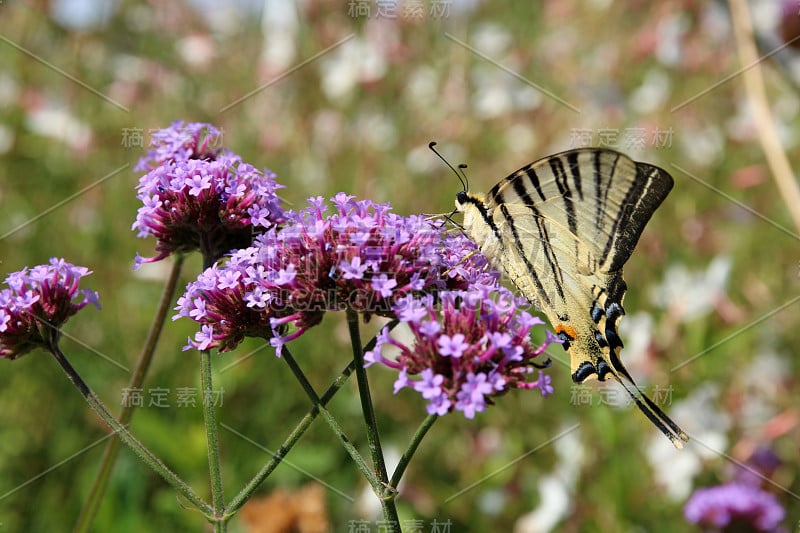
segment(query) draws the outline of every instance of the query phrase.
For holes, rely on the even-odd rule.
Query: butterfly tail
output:
[[[689,438],[683,430],[668,416],[648,397],[640,390],[627,371],[624,367],[615,368],[614,376],[617,380],[624,388],[639,409],[666,437],[670,439],[674,446],[679,449],[683,448],[683,442],[687,442]]]
[[[689,439],[685,432],[670,418],[648,397],[639,389],[632,377],[624,366],[619,356],[623,344],[617,332],[617,322],[624,313],[622,302],[627,286],[620,271],[610,275],[607,281],[608,293],[608,298],[606,302],[605,325],[605,336],[610,350],[607,352],[609,371],[624,388],[640,410],[662,433],[670,439],[676,448],[681,449]]]

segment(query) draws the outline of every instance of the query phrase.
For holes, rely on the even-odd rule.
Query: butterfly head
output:
[[[470,193],[464,190],[457,193],[455,200],[455,207],[457,211],[463,214],[464,218],[464,227],[469,228],[473,226],[473,222],[477,219],[486,219],[488,215],[488,211],[483,196]],[[476,237],[473,234],[473,239]]]
[[[457,193],[455,203],[456,207],[459,212],[463,212],[466,204],[469,202],[469,194],[465,191],[461,191]]]

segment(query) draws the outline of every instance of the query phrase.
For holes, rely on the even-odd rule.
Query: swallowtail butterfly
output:
[[[558,153],[524,166],[498,183],[485,195],[461,191],[456,198],[456,209],[464,215],[463,229],[493,264],[503,269],[520,292],[546,315],[570,356],[573,382],[580,383],[593,378],[604,382],[609,375],[619,381],[646,417],[680,449],[688,437],[652,400],[642,393],[620,360],[623,344],[618,334],[618,322],[624,311],[622,304],[627,287],[621,270],[631,255],[646,224],[673,186],[673,179],[666,171],[650,164],[634,161],[622,153],[607,149],[581,148]]]

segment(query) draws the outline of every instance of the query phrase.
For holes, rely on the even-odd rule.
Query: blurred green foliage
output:
[[[154,312],[169,264],[148,265],[135,275],[131,270],[134,254],[152,255],[153,241],[136,239],[130,228],[136,212],[134,165],[144,149],[124,144],[125,131],[160,129],[174,120],[208,121],[224,129],[224,144],[252,164],[277,172],[287,204],[299,209],[307,197],[345,192],[391,204],[401,214],[449,212],[460,183],[425,147],[433,139],[453,163],[467,162],[471,188],[484,191],[503,176],[534,159],[574,146],[576,129],[589,130],[596,146],[600,129],[645,129],[645,146],[614,146],[671,172],[677,186],[651,222],[626,270],[628,312],[647,311],[654,321],[633,373],[644,383],[672,385],[674,403],[708,382],[720,391],[711,411],[731,417],[723,450],[740,461],[757,444],[769,445],[784,462],[775,481],[794,493],[800,492],[797,465],[797,306],[791,306],[753,327],[747,326],[798,294],[797,240],[774,226],[792,227],[747,116],[742,85],[737,77],[677,110],[670,111],[739,68],[724,6],[700,2],[544,2],[543,4],[454,2],[446,16],[431,17],[427,0],[424,18],[376,16],[349,16],[347,2],[307,1],[296,7],[288,38],[263,21],[261,11],[117,1],[106,23],[76,30],[52,20],[49,2],[1,4],[0,140],[11,137],[0,158],[0,257],[4,273],[41,263],[56,255],[95,271],[85,284],[101,293],[102,312],[87,309],[69,323],[63,350],[104,402],[118,409],[129,374],[97,354],[132,368]],[[582,452],[573,480],[564,480],[571,503],[556,531],[683,531],[682,501],[668,498],[646,456],[656,430],[631,408],[573,406],[568,368],[556,362],[552,373],[556,394],[548,399],[518,391],[470,422],[455,414],[438,421],[411,464],[399,502],[402,518],[452,520],[452,531],[510,530],[521,516],[547,501],[538,484],[559,462],[556,435],[575,425]],[[0,529],[7,531],[67,531],[73,526],[100,462],[106,431],[49,357],[39,351],[14,362],[0,363]],[[216,384],[225,391],[219,419],[238,433],[222,430],[224,477],[228,498],[263,465],[309,406],[285,365],[262,342],[247,341],[236,352],[219,356]],[[145,388],[168,388],[173,408],[139,408],[133,422],[133,432],[199,491],[209,494],[201,408],[174,407],[176,388],[199,386],[198,354],[180,351],[193,325],[179,320],[167,324]],[[123,449],[94,531],[199,531],[205,529],[201,515],[184,509],[167,487]],[[354,499],[365,486],[326,426],[318,421],[259,492],[305,484],[312,475]],[[701,270],[720,254],[733,261],[726,288],[709,309],[691,321],[647,297],[672,264]],[[329,314],[321,325],[295,342],[293,351],[319,391],[347,364],[349,343],[343,315]],[[425,413],[422,400],[407,390],[394,397],[391,373],[377,367],[370,371],[384,444],[400,453]],[[798,96],[782,71],[768,60],[763,66],[787,148],[797,169]],[[355,388],[350,383],[330,404],[354,442],[365,445]],[[358,512],[350,500],[327,491],[331,528],[343,532]],[[725,478],[726,460],[709,453],[693,483],[710,485]],[[765,394],[757,358],[773,351],[784,366]],[[767,223],[671,165],[675,164],[774,222]],[[800,519],[794,496],[775,491],[788,510],[787,525]],[[199,257],[187,261],[181,287],[199,273]],[[692,304],[698,295],[677,285],[672,300]],[[294,46],[294,54],[269,56],[276,42]],[[356,37],[312,61],[306,61],[350,34]],[[669,146],[654,143],[655,131],[672,131]],[[709,352],[671,374],[670,369],[709,348]],[[454,39],[468,43],[498,63],[473,54]],[[483,478],[483,482],[450,501],[450,497]],[[538,88],[580,109],[578,114]],[[246,531],[238,519],[231,530]]]

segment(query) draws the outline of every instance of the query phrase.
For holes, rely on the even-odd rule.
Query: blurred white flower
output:
[[[19,84],[15,78],[5,72],[0,72],[0,109],[12,106],[16,102],[19,92]]]
[[[473,32],[472,43],[474,47],[484,54],[496,60],[500,60],[502,56],[513,41],[511,33],[505,28],[498,23],[480,23]]]
[[[502,79],[501,75],[476,75],[475,79],[476,85],[472,106],[477,116],[481,118],[494,118],[509,113],[512,108],[512,100],[510,92],[506,86],[505,80]]]
[[[714,2],[709,2],[704,5],[702,9],[700,30],[705,38],[716,44],[726,44],[730,42],[732,32],[728,8],[725,4]],[[774,0],[767,0],[772,4]]]
[[[645,75],[641,85],[632,93],[630,100],[630,105],[633,110],[643,115],[651,113],[665,106],[667,100],[671,95],[670,78],[663,70],[654,68],[648,71]]]
[[[61,25],[71,30],[87,31],[105,26],[118,7],[119,1],[97,0],[55,0],[48,5],[53,19]]]
[[[472,98],[472,107],[477,116],[481,118],[495,118],[509,113],[513,111],[528,111],[540,106],[543,98],[538,90],[515,77],[501,71],[496,66],[482,64],[475,67],[472,72],[472,82],[475,88]],[[513,70],[518,71],[512,60],[507,66]]]
[[[209,66],[216,55],[216,46],[213,39],[208,35],[204,35],[198,34],[179,39],[175,44],[176,51],[183,61],[191,67],[201,68]]]
[[[748,392],[766,397],[771,400],[778,398],[780,395],[780,388],[776,385],[791,377],[790,365],[787,357],[780,355],[773,350],[769,349],[757,354],[750,363],[741,373],[747,377]]]
[[[376,112],[361,112],[355,119],[354,127],[355,131],[355,138],[376,150],[387,150],[391,148],[396,144],[398,135],[396,124],[384,113]]]
[[[503,490],[502,490],[496,488],[484,491],[479,496],[477,504],[482,513],[491,516],[495,516],[501,513],[508,499]]]
[[[714,384],[707,384],[697,388],[683,400],[674,403],[669,411],[669,415],[695,442],[690,441],[682,450],[678,450],[658,430],[653,430],[646,451],[646,456],[654,471],[654,479],[665,488],[668,496],[674,501],[681,501],[687,499],[692,490],[694,477],[702,470],[704,461],[717,456],[713,450],[724,452],[729,444],[726,434],[731,425],[730,415],[716,405],[719,395],[719,388]]]
[[[674,66],[680,62],[682,55],[681,45],[683,41],[683,36],[690,26],[689,16],[685,13],[677,12],[666,16],[657,23],[655,30],[657,37],[657,44],[655,52],[656,58],[663,64],[667,66]]]
[[[345,127],[345,119],[341,112],[329,108],[325,108],[316,113],[312,123],[313,147],[319,149],[324,153],[329,155],[338,151],[344,138],[343,132]]]
[[[684,265],[680,264],[670,266],[666,271],[663,282],[652,291],[651,299],[656,306],[666,309],[681,322],[689,322],[704,316],[710,312],[725,295],[726,287],[732,264],[729,256],[718,256],[713,259],[705,271],[691,271]]]
[[[416,107],[429,108],[431,103],[441,99],[439,88],[439,76],[436,70],[429,66],[421,66],[412,70],[405,85],[404,95],[408,103]]]
[[[87,149],[91,144],[93,137],[91,128],[65,109],[46,102],[35,106],[29,110],[26,119],[26,125],[33,133],[61,141],[72,149],[81,151]]]
[[[275,73],[287,69],[295,59],[296,55],[297,30],[299,25],[297,16],[298,6],[293,2],[287,2],[283,0],[264,0],[262,24],[263,41],[261,55],[261,62],[269,73]]]
[[[745,433],[749,431],[757,432],[763,427],[765,422],[778,414],[778,408],[777,403],[786,393],[784,385],[785,381],[792,373],[788,359],[772,350],[767,350],[756,355],[740,375],[746,377],[746,391],[742,396],[741,415],[738,420],[739,425]]]
[[[686,129],[676,130],[675,135],[681,151],[692,164],[699,166],[707,166],[711,165],[719,160],[722,154],[724,141],[724,137],[717,125],[711,125],[700,129],[689,129],[688,125]]]
[[[553,443],[558,459],[556,466],[550,474],[540,477],[538,483],[540,499],[539,505],[531,512],[523,515],[517,520],[514,526],[514,533],[547,533],[566,517],[572,508],[574,491],[577,480],[585,459],[585,453],[578,428],[567,433]],[[566,430],[568,426],[563,426],[562,431]]]
[[[320,61],[320,66],[322,78],[322,90],[330,100],[342,100],[349,96],[358,83],[365,83],[381,79],[387,70],[387,62],[377,47],[359,37],[355,37],[344,43]]]
[[[780,19],[782,2],[771,0],[751,0],[748,2],[751,14],[753,27],[756,31],[769,32],[775,32]]]
[[[746,97],[736,98],[736,112],[726,120],[726,131],[729,138],[739,142],[751,142],[757,139],[758,134],[749,100]]]

